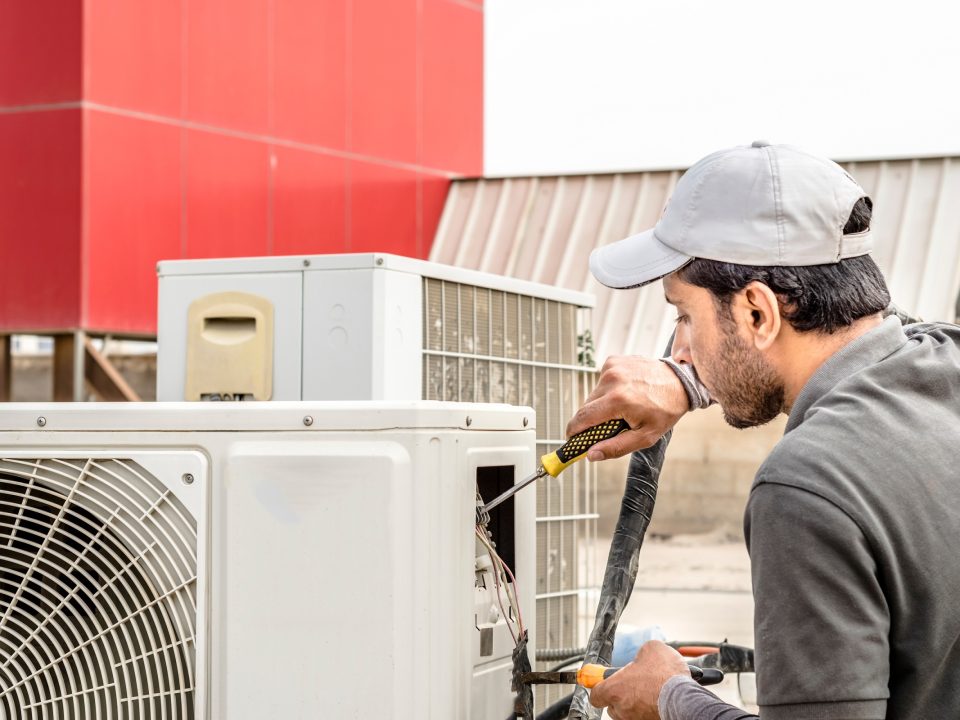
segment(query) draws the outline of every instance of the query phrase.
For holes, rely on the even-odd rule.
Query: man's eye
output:
[[[687,319],[688,315],[680,315],[675,318],[675,324],[679,324]]]

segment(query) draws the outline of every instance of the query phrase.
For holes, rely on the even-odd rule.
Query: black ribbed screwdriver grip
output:
[[[562,463],[567,463],[584,454],[592,447],[598,443],[611,438],[631,428],[625,419],[613,419],[587,429],[575,435],[568,440],[555,452]]]

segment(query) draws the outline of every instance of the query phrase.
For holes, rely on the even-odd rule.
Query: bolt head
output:
[[[194,475],[191,473],[184,473],[182,476],[182,482],[187,485],[190,485],[194,483],[195,479]]]
[[[468,416],[466,418],[466,426],[469,427],[471,426],[473,421],[472,417]]]
[[[310,267],[311,263],[312,262],[308,259],[304,259],[302,263],[304,267]]]
[[[375,265],[382,266],[384,262],[384,261],[382,257],[377,257],[375,263],[377,264]]]
[[[308,427],[312,425],[314,421],[314,417],[308,415],[303,417],[303,424]]]
[[[36,422],[39,427],[43,427],[47,424],[47,420],[45,417],[41,416],[37,418]]]
[[[527,427],[529,424],[529,419],[526,417],[524,417],[522,421],[522,425],[523,427]]]

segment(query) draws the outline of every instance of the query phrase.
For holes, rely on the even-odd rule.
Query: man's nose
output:
[[[679,363],[684,363],[693,364],[689,348],[688,333],[684,325],[681,322],[676,329],[671,349],[671,356],[673,360]]]

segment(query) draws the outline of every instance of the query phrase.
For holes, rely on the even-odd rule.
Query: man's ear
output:
[[[748,336],[758,350],[766,350],[771,346],[779,335],[782,324],[778,300],[774,292],[766,285],[758,281],[753,281],[737,294],[736,303],[736,315],[742,330],[746,331]]]

